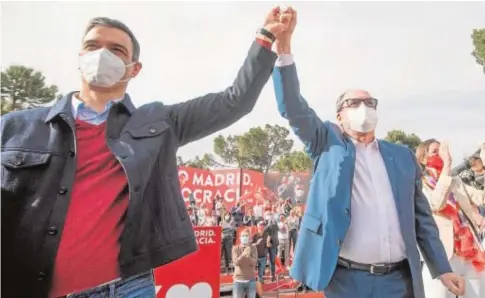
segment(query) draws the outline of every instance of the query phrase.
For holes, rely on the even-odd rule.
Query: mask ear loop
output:
[[[134,77],[129,77],[123,80],[121,80],[117,83],[122,83],[127,82],[133,78]],[[125,65],[125,70],[126,72],[126,68],[130,67],[131,66],[136,64],[138,62],[132,62],[132,63]]]

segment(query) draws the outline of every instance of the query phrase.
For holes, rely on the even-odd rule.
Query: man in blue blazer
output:
[[[315,290],[323,290],[327,298],[424,298],[419,248],[433,276],[438,277],[454,295],[464,294],[464,279],[452,272],[427,200],[421,189],[421,172],[412,152],[406,147],[375,139],[375,129],[377,122],[377,100],[364,90],[350,90],[340,96],[336,102],[337,124],[321,120],[302,97],[295,65],[290,49],[291,36],[296,23],[296,12],[290,8],[282,16],[285,22],[290,22],[290,28],[285,37],[276,44],[278,59],[273,75],[274,85],[279,112],[288,121],[296,135],[302,140],[314,164],[314,172],[308,196],[306,211],[303,217],[290,276]]]

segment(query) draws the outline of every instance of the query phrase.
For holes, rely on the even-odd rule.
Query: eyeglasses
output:
[[[377,106],[378,100],[374,98],[352,98],[344,100],[340,109],[348,107],[353,107],[351,108],[359,107],[362,102],[368,107],[373,108],[375,109]]]

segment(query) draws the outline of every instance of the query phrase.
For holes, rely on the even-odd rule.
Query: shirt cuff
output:
[[[276,64],[274,64],[278,67],[283,67],[288,66],[294,64],[294,59],[292,54],[281,54],[283,55],[279,55],[276,61]]]

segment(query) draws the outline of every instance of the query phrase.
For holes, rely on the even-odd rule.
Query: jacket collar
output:
[[[72,110],[72,96],[79,91],[73,91],[64,96],[52,106],[44,122],[50,122],[54,119],[62,115],[69,115],[73,119]],[[137,109],[133,104],[129,95],[125,94],[123,98],[120,102],[115,104],[117,104],[122,106],[131,114]]]

